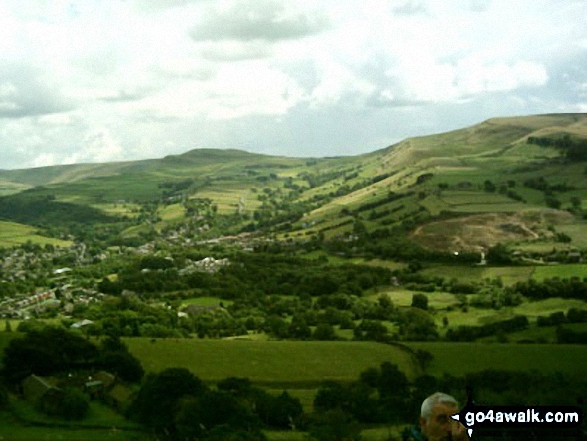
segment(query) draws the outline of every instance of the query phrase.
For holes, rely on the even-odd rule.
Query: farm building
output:
[[[31,402],[35,402],[44,395],[51,390],[60,390],[52,384],[45,378],[34,375],[31,375],[22,381],[22,388],[24,399]]]

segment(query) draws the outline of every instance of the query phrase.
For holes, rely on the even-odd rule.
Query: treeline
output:
[[[463,377],[456,377],[446,373],[441,377],[423,375],[410,382],[396,366],[386,362],[378,368],[370,368],[360,374],[359,379],[349,384],[327,381],[318,390],[314,401],[315,417],[320,414],[339,412],[347,418],[339,416],[338,420],[347,423],[343,426],[346,430],[345,436],[337,439],[354,439],[352,435],[357,433],[360,424],[402,424],[417,423],[422,400],[439,390],[454,395],[463,407],[468,398],[474,399],[477,404],[490,405],[550,405],[554,403],[585,407],[582,397],[587,390],[587,382],[583,380],[576,380],[560,373],[546,374],[531,370],[517,372],[498,370],[486,370],[469,374]],[[501,439],[518,439],[522,433],[516,432],[517,438],[510,438],[504,433],[486,433],[479,432],[478,436],[488,440]],[[560,439],[564,436],[571,436],[577,434],[572,431],[563,431],[559,428],[549,439]]]
[[[566,323],[587,323],[587,310],[578,308],[570,308],[565,315],[565,313],[561,311],[552,313],[547,316],[541,316],[537,317],[537,326],[557,326]]]
[[[399,193],[395,193],[390,191],[387,196],[383,198],[373,202],[361,204],[354,212],[357,213],[368,210],[371,210],[385,204],[402,199],[408,197],[412,196],[415,192]]]
[[[480,338],[492,336],[501,333],[507,333],[519,331],[526,329],[530,325],[526,316],[517,316],[510,319],[495,322],[480,326],[460,326],[455,329],[449,329],[446,333],[446,340],[453,341],[470,342]]]
[[[570,134],[565,134],[561,137],[528,137],[527,141],[528,143],[545,147],[554,147],[562,151],[564,156],[571,161],[583,161],[587,160],[587,140],[583,139],[571,138]]]
[[[524,281],[517,282],[513,287],[506,288],[506,291],[511,291],[522,295],[531,299],[544,299],[553,297],[572,298],[584,300],[587,292],[587,278],[581,279],[575,277],[570,279],[562,278],[551,278],[545,279],[541,282],[531,279]]]
[[[282,429],[291,429],[304,413],[299,400],[291,397],[285,390],[280,396],[273,396],[261,389],[253,386],[248,379],[231,377],[221,381],[214,387],[208,386],[200,379],[184,368],[169,368],[157,374],[151,374],[145,378],[140,390],[129,408],[128,414],[130,418],[139,422],[164,439],[169,440],[197,439],[202,440],[262,441],[267,439],[262,430],[267,428]]]
[[[205,290],[207,294],[225,299],[236,299],[257,293],[267,295],[276,294],[298,296],[316,296],[333,294],[339,292],[360,295],[365,290],[381,285],[389,284],[392,274],[390,270],[384,268],[364,265],[347,265],[337,266],[295,257],[285,257],[262,253],[249,253],[233,255],[232,264],[221,269],[215,274],[202,272],[180,275],[175,261],[148,256],[119,270],[117,281],[111,281],[106,277],[97,285],[101,291],[107,294],[119,295],[124,289],[140,293],[149,293],[166,292],[195,289]],[[178,258],[178,262],[185,262],[185,258]]]
[[[441,251],[425,248],[406,237],[406,228],[382,228],[369,233],[363,238],[359,239],[358,243],[354,244],[360,252],[367,257],[379,258],[409,262],[413,261],[418,262],[439,262],[460,264],[476,263],[480,261],[480,254],[473,252],[461,251],[457,254],[452,253],[451,250]],[[332,241],[324,246],[336,249],[336,251],[343,250],[348,251],[348,245]]]

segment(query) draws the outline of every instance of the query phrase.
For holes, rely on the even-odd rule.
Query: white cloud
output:
[[[374,92],[375,86],[360,78],[347,67],[340,63],[330,60],[321,62],[318,68],[320,80],[319,84],[313,89],[310,98],[310,107],[315,108],[334,106],[346,98],[359,97],[364,99]]]
[[[114,1],[77,0],[33,1],[4,0],[0,6],[0,168],[63,162],[118,160],[180,152],[196,146],[248,145],[267,153],[293,152],[330,155],[400,137],[455,128],[489,117],[528,112],[576,111],[584,106],[587,77],[586,31],[582,18],[587,15],[587,2],[535,0],[449,0],[441,2],[420,0],[344,2],[325,0],[317,4],[312,0],[173,0],[164,3],[151,0]],[[416,122],[425,114],[426,124]]]
[[[67,164],[89,162],[95,162],[100,163],[119,160],[124,156],[124,152],[118,142],[114,139],[108,130],[104,128],[100,128],[87,134],[83,141],[82,146],[75,152],[64,158],[63,163]]]
[[[297,9],[294,3],[281,0],[239,0],[228,4],[223,3],[218,7],[208,10],[201,21],[194,26],[190,34],[195,41],[233,39],[247,41],[258,39],[272,41],[295,39],[314,34],[324,30],[329,24],[326,16],[316,11],[306,11]]]
[[[36,157],[32,162],[31,167],[40,167],[56,165],[60,164],[60,162],[55,154],[51,153],[42,153]]]

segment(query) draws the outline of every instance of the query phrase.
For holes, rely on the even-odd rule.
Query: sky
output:
[[[26,168],[60,164],[121,161],[163,157],[199,148],[234,148],[262,154],[309,157],[355,155],[377,150],[410,137],[458,129],[494,117],[563,112],[587,112],[587,2],[583,0],[319,0],[1,0],[0,5],[0,169]]]

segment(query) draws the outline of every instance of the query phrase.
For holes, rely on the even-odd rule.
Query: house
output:
[[[22,382],[22,389],[25,400],[32,402],[36,402],[40,398],[48,392],[52,390],[61,390],[52,384],[46,379],[42,377],[34,375],[29,375],[31,376],[25,378]]]
[[[111,373],[104,371],[99,371],[93,375],[93,378],[97,381],[103,382],[102,383],[106,389],[108,389],[112,386],[113,386],[116,381],[116,376]]]
[[[91,320],[85,319],[83,320],[75,323],[70,326],[70,328],[74,329],[78,329],[88,325],[94,324],[95,323]]]
[[[68,272],[72,271],[72,269],[67,267],[63,268],[60,268],[53,271],[54,276],[55,275],[59,275]]]

